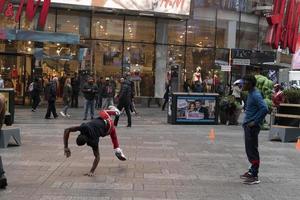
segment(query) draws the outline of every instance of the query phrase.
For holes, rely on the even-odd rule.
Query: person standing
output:
[[[5,116],[5,98],[1,93],[0,95],[0,131],[1,131]],[[0,189],[4,189],[7,185],[7,180],[5,176],[4,167],[3,169],[2,159],[0,155]]]
[[[122,78],[120,80],[121,84],[121,88],[118,97],[119,95],[119,102],[117,107],[120,111],[121,110],[124,108],[127,116],[127,120],[128,122],[127,127],[131,127],[132,124],[131,117],[130,107],[132,98],[132,91],[131,82]],[[116,126],[118,125],[119,117],[120,116],[116,116],[115,118],[114,125]]]
[[[260,163],[260,158],[258,148],[258,137],[260,130],[260,125],[263,121],[265,117],[268,112],[268,108],[262,97],[261,93],[256,89],[256,77],[252,75],[248,75],[243,78],[243,90],[248,92],[247,102],[245,116],[243,124],[244,131],[245,147],[248,160],[251,164],[250,168],[247,172],[240,176],[241,179],[244,179],[244,184],[259,184],[260,182],[258,178],[259,169]]]
[[[88,110],[90,110],[90,116],[92,120],[94,117],[95,101],[95,97],[98,91],[97,85],[93,83],[95,82],[94,81],[92,77],[89,77],[87,83],[84,84],[82,91],[84,95],[85,101],[85,107],[84,105],[85,110],[84,115],[84,119],[82,120],[87,120]]]
[[[102,91],[102,96],[103,100],[102,109],[106,109],[110,106],[113,106],[113,100],[115,92],[115,88],[112,82],[109,77],[106,77],[105,83]]]
[[[235,98],[236,101],[240,103],[240,105],[242,105],[241,92],[242,91],[240,83],[236,83],[233,85],[233,89],[232,94]]]
[[[97,97],[96,108],[100,109],[101,107],[102,109],[102,101],[103,85],[104,85],[103,81],[103,77],[100,77],[98,81],[97,82],[98,92]]]
[[[45,119],[50,119],[51,113],[52,113],[54,118],[57,118],[58,116],[56,110],[55,102],[56,104],[57,87],[56,82],[55,82],[52,80],[50,80],[50,81],[46,87],[46,100],[48,101],[48,105],[47,112],[45,116]]]
[[[71,80],[72,92],[71,107],[74,108],[78,108],[78,99],[80,88],[80,81],[77,73],[75,73],[75,75]]]
[[[68,115],[68,110],[69,108],[72,95],[72,89],[71,82],[70,78],[67,78],[64,85],[63,92],[63,101],[64,105],[63,110],[59,113],[64,117],[70,117],[69,113]]]
[[[42,90],[42,88],[40,79],[36,78],[35,77],[32,87],[31,95],[32,99],[32,112],[35,112],[41,100],[40,98],[40,94]]]

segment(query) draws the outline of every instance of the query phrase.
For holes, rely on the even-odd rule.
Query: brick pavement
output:
[[[241,184],[239,176],[248,166],[244,151],[242,129],[238,126],[214,126],[216,133],[216,141],[212,144],[207,137],[211,126],[171,125],[166,123],[165,113],[156,108],[140,108],[140,116],[133,117],[133,128],[125,128],[126,117],[122,117],[117,131],[121,145],[129,160],[125,162],[118,161],[113,153],[109,136],[100,141],[101,162],[96,171],[96,176],[91,178],[82,175],[91,168],[93,157],[90,147],[75,147],[76,133],[70,139],[71,157],[67,160],[63,154],[63,129],[68,126],[80,124],[82,117],[82,109],[71,109],[72,119],[44,120],[45,108],[33,114],[29,109],[18,108],[16,112],[16,127],[20,127],[22,132],[22,146],[18,147],[12,146],[6,149],[0,149],[9,185],[6,190],[0,190],[0,200],[7,200],[53,200],[100,200],[113,200],[117,199],[130,200],[164,199],[237,200],[298,200],[300,195],[300,182],[298,178],[300,161],[299,157],[300,153],[295,150],[294,143],[269,142],[267,132],[261,132],[260,139],[260,148],[262,160],[260,178],[262,182],[260,185],[248,186]]]

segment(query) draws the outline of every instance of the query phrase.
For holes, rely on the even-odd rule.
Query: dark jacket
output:
[[[31,94],[32,98],[37,97],[39,97],[42,90],[42,88],[41,84],[37,81],[36,80],[33,84],[33,91],[32,89]]]
[[[52,81],[50,81],[47,85],[45,89],[45,92],[46,100],[50,101],[54,101],[56,100],[56,96],[57,90],[56,83]]]
[[[119,95],[119,103],[122,104],[129,105],[131,104],[132,96],[132,91],[131,82],[126,80],[122,83]]]
[[[114,85],[110,82],[106,82],[103,87],[102,93],[102,97],[105,98],[113,98],[115,95],[115,89]]]
[[[77,78],[73,77],[71,80],[71,82],[72,90],[73,94],[77,94],[78,96],[80,89],[80,81],[78,77]]]
[[[98,91],[98,88],[96,84],[93,84],[85,83],[82,90],[84,97],[87,100],[94,100],[96,95]]]

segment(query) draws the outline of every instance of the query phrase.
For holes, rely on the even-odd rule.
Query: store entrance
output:
[[[15,104],[18,105],[22,105],[29,104],[30,99],[28,94],[27,91],[28,86],[29,86],[32,74],[32,70],[33,56],[29,54],[15,53],[0,53],[0,73],[4,82],[4,87],[7,88],[14,88],[15,92]]]

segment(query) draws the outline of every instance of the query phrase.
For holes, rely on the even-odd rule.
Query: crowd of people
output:
[[[55,77],[45,79],[35,78],[33,82],[29,85],[28,90],[32,100],[32,112],[36,112],[37,109],[41,101],[41,95],[44,94],[44,99],[48,102],[47,111],[45,115],[45,119],[50,119],[52,114],[53,118],[58,118],[58,113],[56,109],[57,99],[62,96],[63,108],[59,113],[62,117],[70,118],[71,114],[68,108],[78,108],[78,102],[79,94],[82,93],[84,100],[84,107],[83,120],[87,120],[89,114],[90,119],[94,119],[95,109],[100,109],[104,110],[116,104],[119,110],[126,113],[128,120],[127,126],[131,127],[132,124],[131,119],[131,112],[137,113],[134,102],[134,84],[129,74],[119,79],[120,88],[117,92],[117,82],[111,78],[107,77],[106,78],[100,77],[95,81],[94,77],[88,76],[85,81],[81,81],[79,76],[76,73],[72,78],[63,76],[59,80]],[[120,118],[117,115],[117,120]]]

